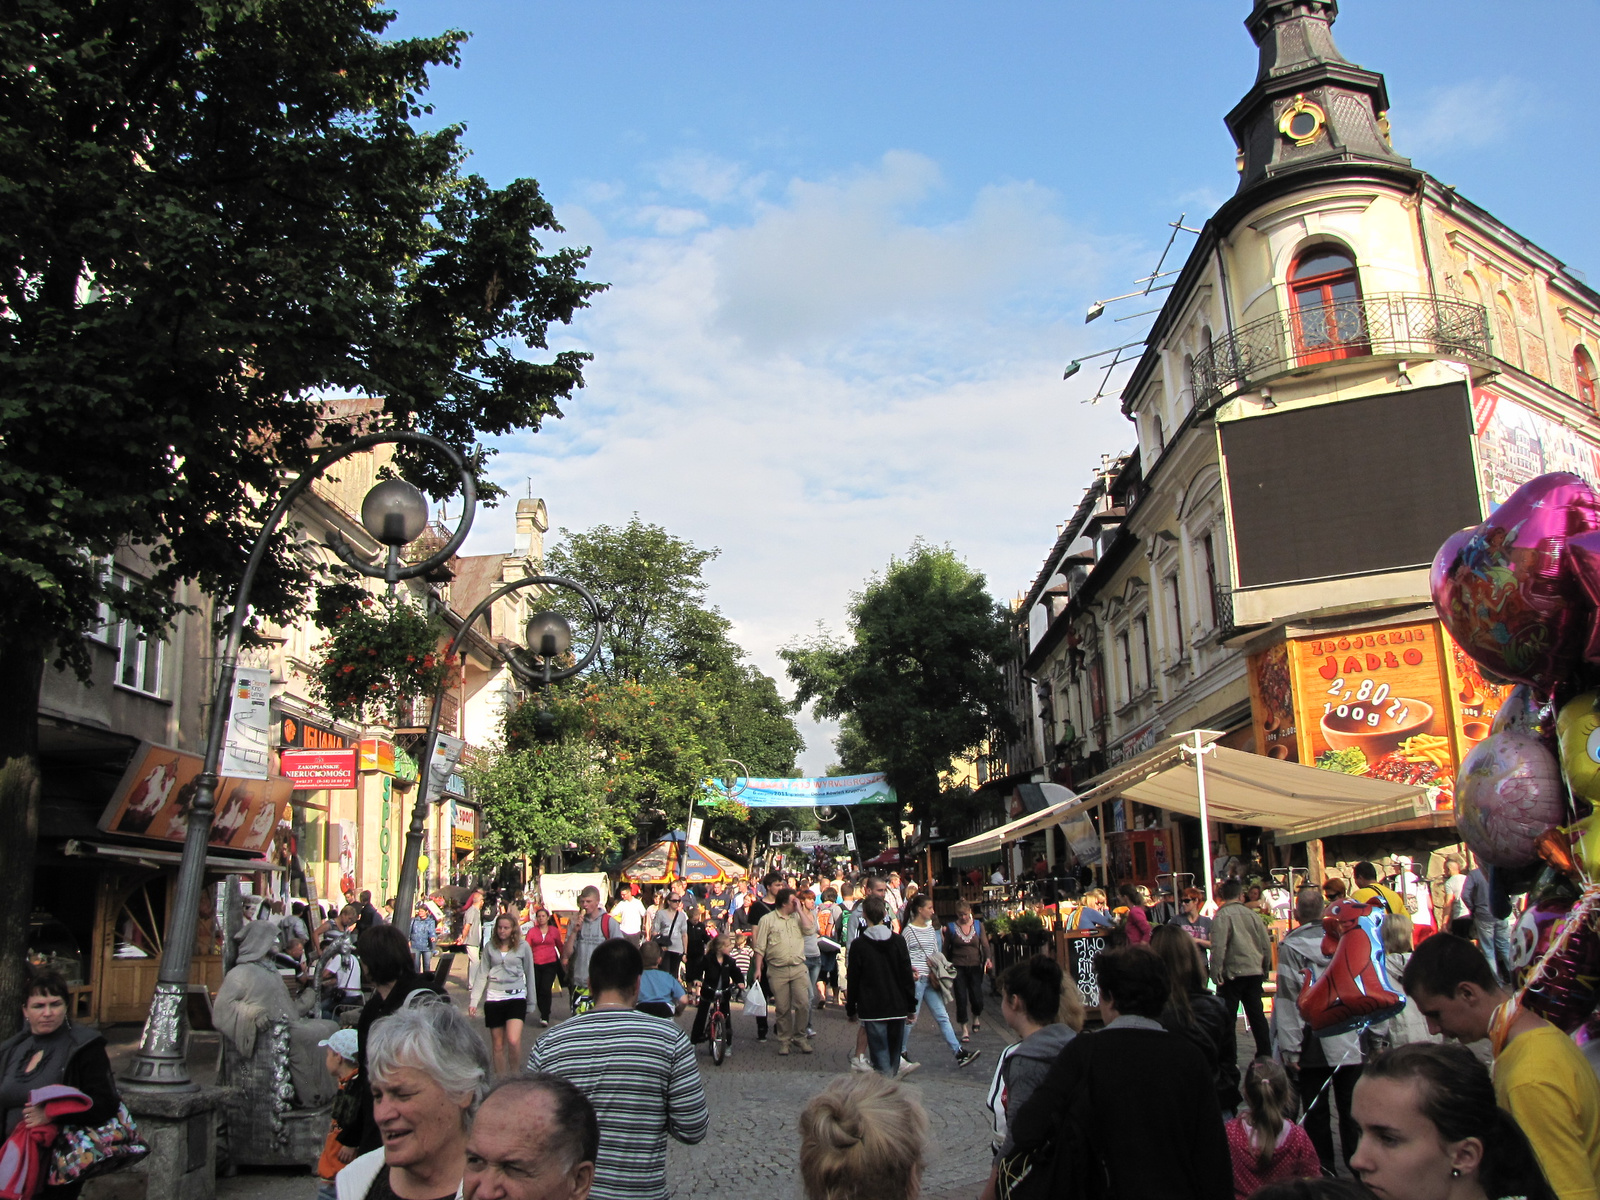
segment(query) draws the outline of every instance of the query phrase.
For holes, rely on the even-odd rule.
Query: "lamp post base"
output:
[[[187,1091],[199,1090],[188,1074],[186,1058],[187,1042],[187,987],[161,981],[156,985],[140,1048],[121,1080],[123,1086],[132,1090]]]

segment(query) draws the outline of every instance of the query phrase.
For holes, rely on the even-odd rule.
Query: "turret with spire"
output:
[[[1338,52],[1330,28],[1338,13],[1337,0],[1257,0],[1245,24],[1259,48],[1260,64],[1255,84],[1225,119],[1240,153],[1240,193],[1289,173],[1335,164],[1368,164],[1409,172],[1410,160],[1395,153],[1387,137],[1387,94],[1384,76],[1351,63]]]

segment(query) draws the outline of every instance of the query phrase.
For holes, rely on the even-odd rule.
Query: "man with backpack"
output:
[[[569,927],[565,943],[565,968],[575,999],[578,992],[587,994],[589,982],[589,961],[595,950],[605,941],[626,936],[615,919],[601,910],[601,897],[598,888],[592,885],[584,888],[578,896],[581,911]]]

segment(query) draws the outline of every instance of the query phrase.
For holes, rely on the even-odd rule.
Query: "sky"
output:
[[[1234,149],[1222,118],[1253,82],[1257,54],[1243,26],[1249,0],[923,0],[716,2],[706,0],[394,0],[396,37],[467,30],[459,68],[435,70],[430,122],[464,124],[471,169],[495,184],[537,178],[566,230],[548,243],[592,247],[586,277],[611,285],[551,346],[592,352],[585,388],[540,432],[498,439],[491,475],[514,496],[543,496],[558,528],[625,523],[632,514],[721,554],[708,568],[709,599],[733,621],[735,639],[788,691],[777,649],[823,625],[841,631],[852,592],[920,538],[955,548],[1005,602],[1028,588],[1101,457],[1133,445],[1114,395],[1090,405],[1100,375],[1089,366],[1063,383],[1067,361],[1138,338],[1149,319],[1112,320],[1154,306],[1127,300],[1087,327],[1082,316],[1093,301],[1126,292],[1155,265],[1175,220],[1197,228],[1235,189]],[[1333,31],[1344,57],[1387,75],[1394,147],[1572,267],[1600,273],[1592,59],[1600,0],[1346,0]],[[514,505],[480,511],[468,553],[510,551]],[[831,728],[803,718],[803,770],[816,774],[832,761]],[[1167,266],[1179,265],[1193,238],[1181,233]]]

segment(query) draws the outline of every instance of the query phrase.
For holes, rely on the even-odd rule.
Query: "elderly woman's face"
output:
[[[467,1137],[465,1113],[471,1099],[470,1095],[458,1096],[446,1092],[431,1076],[416,1068],[396,1067],[379,1082],[375,1077],[371,1084],[374,1118],[382,1136],[387,1166],[403,1168],[417,1166],[434,1157],[460,1151]]]

